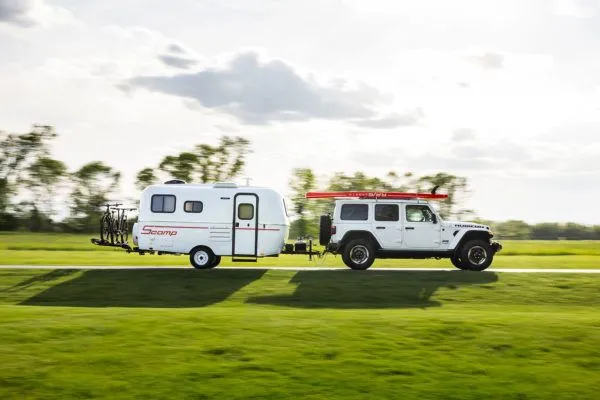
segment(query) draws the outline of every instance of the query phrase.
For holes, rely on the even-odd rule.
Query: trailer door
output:
[[[257,195],[253,193],[237,193],[234,198],[234,214],[232,232],[232,257],[238,256],[257,257],[258,229],[258,214],[259,200]]]

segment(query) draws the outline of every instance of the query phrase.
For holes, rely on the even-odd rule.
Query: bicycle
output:
[[[106,210],[101,219],[101,242],[110,242],[113,246],[117,240],[120,242],[116,244],[125,244],[128,240],[128,222],[126,214],[127,211],[135,210],[135,208],[122,208],[118,207],[123,203],[116,203],[112,204],[105,204]]]

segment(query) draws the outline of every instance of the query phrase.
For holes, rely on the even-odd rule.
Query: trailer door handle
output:
[[[404,229],[409,230],[413,230],[416,228],[412,227],[407,227]]]
[[[237,227],[239,227],[239,222],[236,222],[235,225]]]
[[[377,226],[376,229],[387,229],[385,227],[381,226]]]

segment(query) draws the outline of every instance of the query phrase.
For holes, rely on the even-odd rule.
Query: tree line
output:
[[[52,125],[33,125],[30,131],[23,134],[0,132],[0,230],[79,232],[94,232],[98,230],[98,222],[103,210],[103,206],[118,195],[122,173],[101,161],[91,161],[72,172],[63,161],[53,158],[48,146],[58,136]],[[443,172],[421,176],[408,172],[401,174],[391,171],[383,177],[373,177],[361,172],[350,174],[338,172],[324,178],[309,168],[293,169],[289,184],[289,194],[293,219],[290,238],[318,236],[318,220],[320,215],[331,211],[333,202],[329,200],[307,200],[304,196],[306,192],[315,190],[342,191],[429,191],[436,187],[449,196],[438,204],[440,214],[447,219],[475,218],[474,212],[463,206],[469,194],[468,179]],[[135,183],[138,190],[155,183],[170,179],[204,183],[231,180],[240,176],[244,169],[247,155],[251,153],[250,141],[241,137],[222,136],[217,145],[200,144],[180,153],[166,156],[153,167],[146,167],[137,172]],[[600,239],[600,226],[588,226],[571,223],[564,224],[548,223],[529,225],[522,221],[508,221],[504,222],[480,221],[492,226],[498,237],[506,239]],[[68,210],[65,217],[65,206]]]

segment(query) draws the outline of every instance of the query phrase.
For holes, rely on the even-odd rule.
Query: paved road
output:
[[[88,266],[55,266],[33,265],[1,265],[0,269],[40,269],[44,270],[49,269],[104,270],[162,270],[185,269],[191,269],[191,267],[171,266]],[[487,272],[518,273],[551,273],[574,274],[600,274],[600,269],[511,269],[489,268]],[[267,270],[300,271],[322,271],[349,270],[342,267],[335,268],[325,267],[266,267],[257,266],[255,267],[220,267],[216,269],[237,270],[262,269]],[[370,268],[369,271],[458,271],[457,269],[429,268]]]

